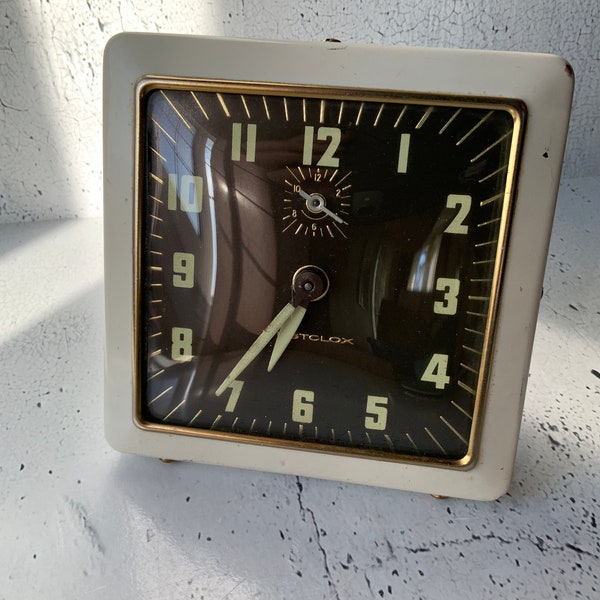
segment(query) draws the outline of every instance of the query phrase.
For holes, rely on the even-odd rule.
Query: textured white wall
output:
[[[112,35],[124,30],[173,32],[280,39],[318,40],[333,36],[348,42],[464,47],[559,53],[571,62],[575,70],[577,87],[564,171],[566,177],[600,174],[600,3],[596,0],[353,0],[342,3],[331,0],[13,0],[0,0],[0,223],[101,214],[101,62],[103,46]]]

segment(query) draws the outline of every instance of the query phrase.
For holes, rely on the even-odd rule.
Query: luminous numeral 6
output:
[[[292,416],[292,420],[299,423],[311,423],[313,418],[313,414],[314,392],[309,390],[295,390],[293,395]]]

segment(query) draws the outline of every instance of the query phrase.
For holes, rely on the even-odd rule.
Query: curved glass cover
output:
[[[137,417],[142,426],[192,434],[374,455],[390,459],[440,461],[447,464],[466,465],[476,448],[477,418],[485,397],[487,355],[490,347],[509,215],[515,161],[524,118],[518,103],[431,98],[269,86],[238,86],[212,82],[148,80],[139,85],[139,154],[137,335],[139,380]],[[288,342],[269,372],[276,335],[249,361],[248,350],[287,305],[297,321],[287,321]],[[292,287],[295,273],[306,268],[324,285],[322,297],[301,303]],[[227,379],[237,364],[242,371]]]

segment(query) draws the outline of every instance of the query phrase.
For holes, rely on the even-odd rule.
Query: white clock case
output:
[[[492,500],[505,493],[510,483],[518,438],[532,346],[568,124],[574,81],[571,66],[559,56],[502,52],[353,45],[327,42],[278,42],[152,34],[123,33],[109,40],[104,57],[104,197],[106,346],[105,377],[105,432],[110,445],[123,452],[331,479],[457,497]],[[480,444],[470,470],[436,466],[234,442],[144,430],[134,420],[134,303],[135,117],[135,84],[147,75],[343,87],[521,100],[528,109],[514,207],[489,372],[488,393],[480,426]]]

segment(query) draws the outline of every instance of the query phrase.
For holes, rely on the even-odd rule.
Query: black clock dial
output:
[[[236,436],[241,440],[324,447],[332,451],[372,453],[389,457],[461,462],[471,453],[486,380],[485,373],[508,219],[516,150],[523,117],[517,104],[362,94],[355,91],[320,91],[287,88],[148,81],[140,87],[139,114],[140,205],[138,234],[141,257],[138,297],[139,417],[144,426],[173,428],[190,434]],[[305,267],[315,267],[327,284],[320,300],[308,302],[292,337],[275,366],[268,370],[275,337],[246,365],[249,348],[286,305],[294,306],[293,275]],[[230,382],[227,377],[238,363],[244,367]]]

